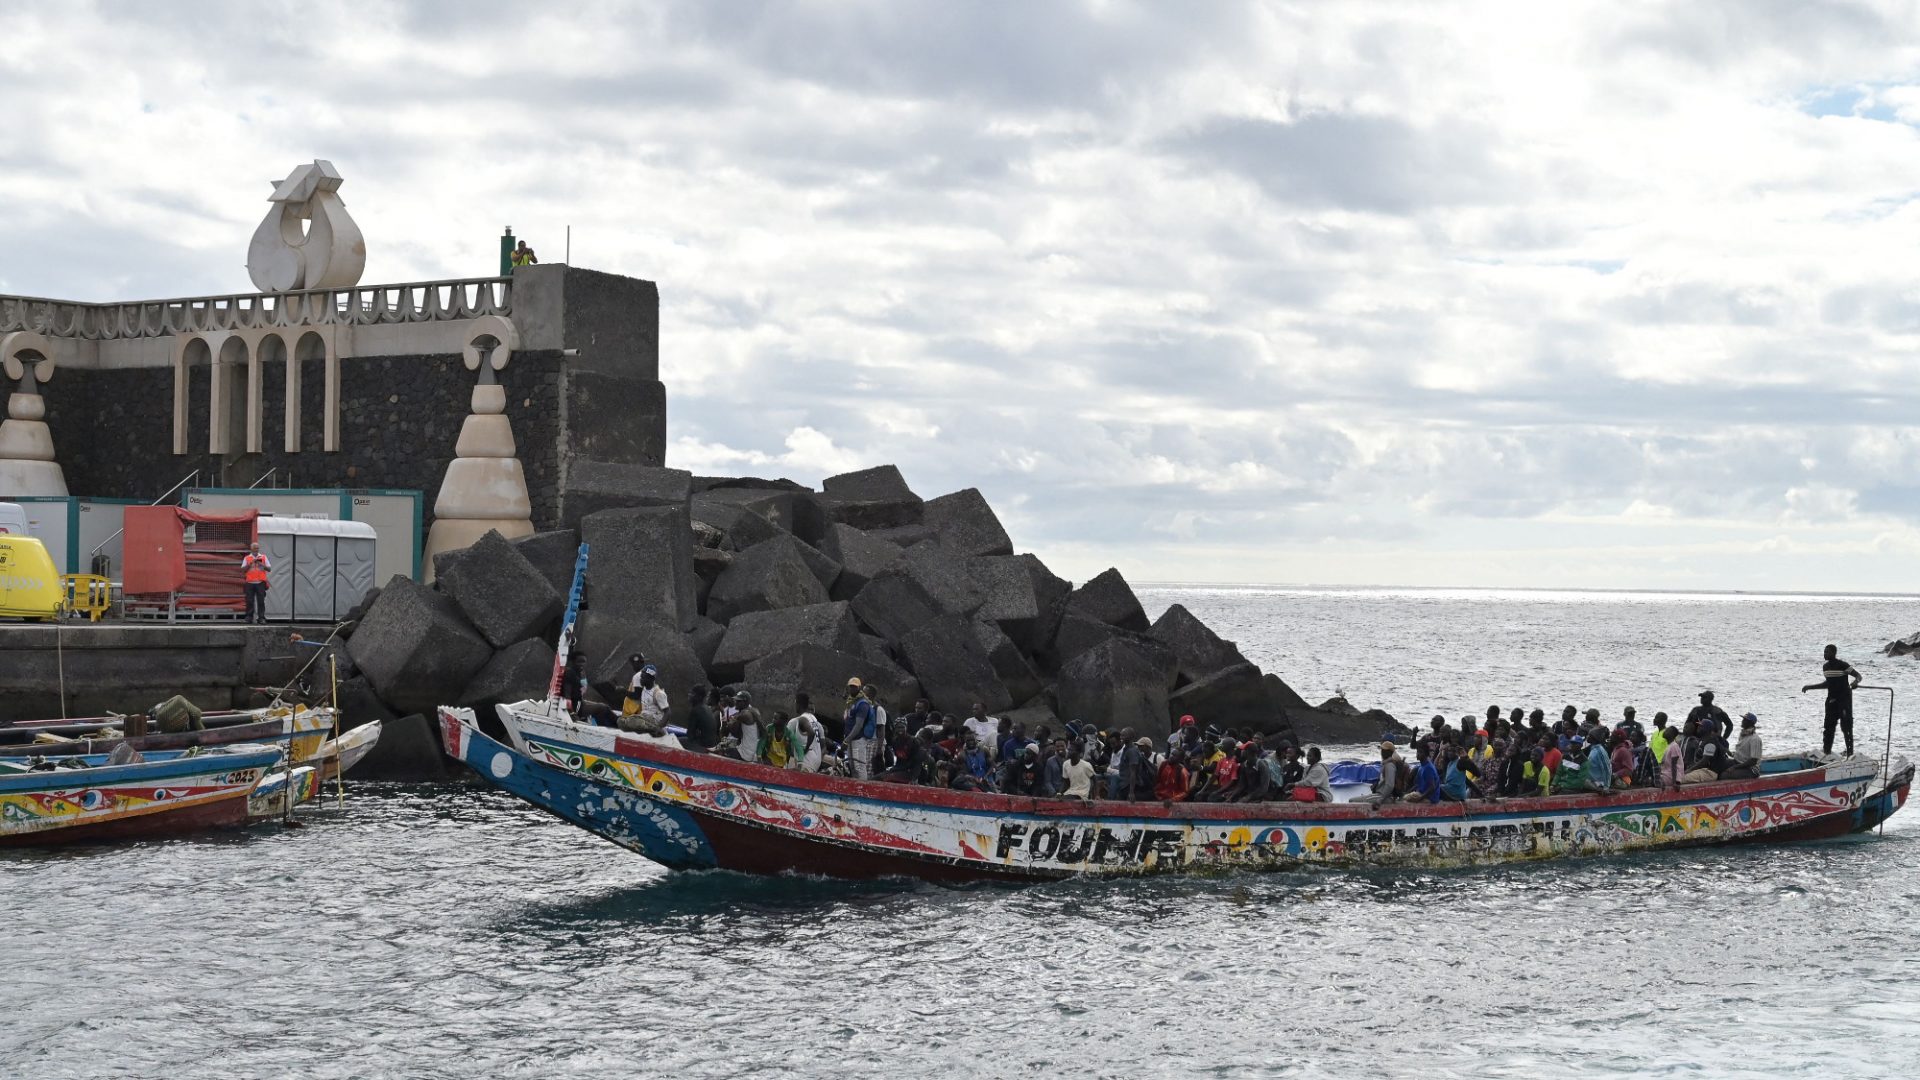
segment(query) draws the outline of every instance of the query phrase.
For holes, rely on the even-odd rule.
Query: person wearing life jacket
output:
[[[241,565],[243,570],[246,610],[246,622],[251,623],[265,623],[264,609],[271,564],[267,556],[260,552],[259,543],[250,544],[249,552],[243,559]]]

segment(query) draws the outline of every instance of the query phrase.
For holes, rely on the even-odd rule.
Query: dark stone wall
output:
[[[273,486],[415,489],[425,494],[427,518],[467,414],[475,377],[455,355],[342,359],[341,451],[323,453],[324,362],[303,361],[301,454],[284,451],[283,373],[277,363],[263,364],[263,454],[215,456],[206,453],[209,372],[201,366],[189,370],[189,454],[172,455],[172,371],[165,368],[98,370],[66,368],[46,386],[48,419],[70,490],[79,495],[152,500],[195,468],[216,479],[201,486],[245,486],[268,469],[279,468]],[[558,352],[519,352],[500,377],[528,484],[536,528],[550,528],[557,519],[562,359]]]

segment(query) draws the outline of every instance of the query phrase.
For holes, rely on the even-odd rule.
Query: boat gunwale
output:
[[[1862,780],[1869,788],[1878,777],[1878,763],[1859,759],[1857,764],[1872,771],[1836,778],[1826,775],[1835,763],[1739,780],[1719,780],[1673,788],[1658,786],[1627,788],[1605,796],[1587,793],[1453,803],[1302,803],[1289,801],[1245,803],[1091,800],[968,792],[778,768],[641,740],[623,732],[613,732],[613,754],[644,764],[653,763],[717,775],[733,781],[805,794],[847,797],[872,802],[982,814],[1053,818],[1175,819],[1202,822],[1237,821],[1332,822],[1445,822],[1513,816],[1533,817],[1625,809],[1647,809],[1774,794],[1829,783],[1846,784]],[[515,717],[516,722],[532,721],[586,731],[610,731],[547,717]],[[1271,808],[1266,814],[1248,813],[1254,807]],[[587,751],[609,752],[600,747],[581,746]]]

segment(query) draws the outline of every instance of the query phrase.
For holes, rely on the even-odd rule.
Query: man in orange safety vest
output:
[[[242,560],[245,584],[246,621],[250,623],[265,623],[264,607],[271,564],[267,556],[261,553],[257,542],[250,545],[249,553]]]

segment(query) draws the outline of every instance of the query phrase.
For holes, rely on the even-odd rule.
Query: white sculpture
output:
[[[48,383],[55,371],[51,345],[42,335],[29,331],[20,331],[0,336],[0,370],[19,387],[7,397],[7,419],[0,423],[0,498],[19,496],[65,496],[69,494],[61,467],[56,461],[50,427],[44,422],[45,404],[35,385]]]
[[[494,374],[506,367],[519,340],[512,321],[495,314],[477,319],[463,352],[466,369],[481,372],[470,398],[471,415],[466,418],[434,505],[435,522],[430,530],[425,551],[426,580],[433,580],[432,561],[435,554],[469,547],[489,530],[497,530],[508,539],[533,534],[530,497],[510,422],[505,415],[506,389],[495,381]]]
[[[357,284],[364,269],[366,252],[364,238],[337,193],[343,179],[329,161],[319,160],[298,167],[283,181],[276,184],[269,201],[274,205],[251,238],[247,266],[251,280],[264,293],[277,293],[310,289],[350,287]]]

